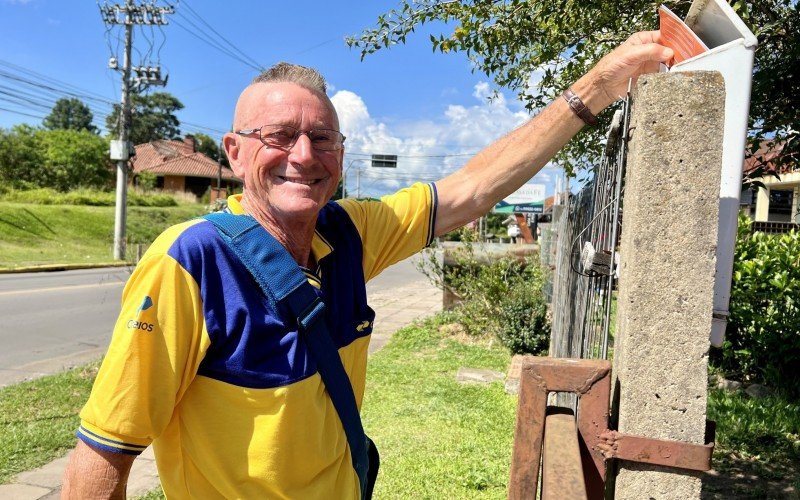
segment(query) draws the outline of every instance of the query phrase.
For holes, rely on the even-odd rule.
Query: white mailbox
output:
[[[716,277],[711,344],[718,347],[722,345],[727,322],[740,195],[745,148],[754,56],[757,39],[725,0],[694,0],[687,15],[685,22],[708,47],[708,51],[673,66],[669,71],[685,71],[708,70],[719,71],[724,78],[726,95],[725,102],[724,141],[722,160],[722,176],[720,194],[719,240],[717,250]]]

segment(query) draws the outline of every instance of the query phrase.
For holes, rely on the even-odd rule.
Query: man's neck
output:
[[[295,218],[288,220],[276,217],[259,202],[250,199],[246,190],[241,199],[241,204],[246,213],[255,218],[290,254],[300,266],[311,267],[315,264],[311,252],[312,241],[315,230],[317,215],[311,218]]]

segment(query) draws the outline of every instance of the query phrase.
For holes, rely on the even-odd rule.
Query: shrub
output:
[[[147,192],[154,190],[156,186],[158,178],[156,174],[151,172],[140,172],[136,177],[136,184],[142,191]]]
[[[82,188],[63,193],[51,188],[39,188],[23,190],[8,189],[0,194],[0,199],[7,202],[25,203],[47,205],[77,205],[100,206],[114,206],[116,202],[116,194],[112,192]],[[127,206],[162,207],[178,206],[177,202],[173,196],[166,194],[152,193],[148,194],[138,193],[133,190],[129,190],[127,200]]]
[[[800,362],[800,253],[800,234],[795,231],[781,235],[767,235],[760,232],[750,233],[750,220],[742,216],[739,221],[730,304],[730,316],[724,344],[721,350],[712,351],[712,362],[729,375],[750,381],[761,381],[794,397],[800,396],[800,390],[796,383],[796,368]]]
[[[79,186],[94,187],[102,187],[107,186],[112,176],[112,165],[108,157],[108,141],[85,130],[43,130],[24,125],[19,125],[9,130],[0,129],[0,182],[14,188],[36,187],[51,188],[63,192]]]
[[[437,286],[447,289],[464,301],[455,310],[457,321],[463,325],[467,333],[473,335],[493,334],[513,353],[539,353],[547,349],[550,332],[543,292],[545,273],[539,264],[538,255],[532,255],[522,259],[507,255],[489,258],[482,257],[475,247],[474,233],[463,229],[458,237],[464,244],[452,253],[454,265],[445,267],[440,263],[435,251],[429,251],[428,256],[419,267]]]

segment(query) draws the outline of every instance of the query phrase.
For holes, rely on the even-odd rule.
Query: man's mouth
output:
[[[294,178],[282,176],[276,176],[280,179],[286,182],[288,182],[306,185],[313,185],[319,183],[323,179],[308,179]]]

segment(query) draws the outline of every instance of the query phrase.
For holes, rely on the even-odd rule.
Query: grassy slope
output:
[[[114,225],[114,208],[64,205],[41,205],[1,202],[0,210],[0,268],[9,268],[47,264],[64,264],[106,262],[111,262]],[[127,213],[128,220],[127,229],[129,243],[149,243],[167,226],[204,213],[204,205],[183,205],[176,207],[161,208],[143,207],[129,207]]]

